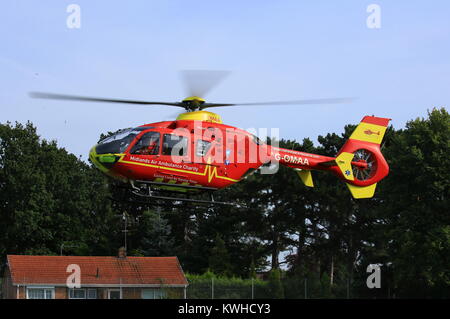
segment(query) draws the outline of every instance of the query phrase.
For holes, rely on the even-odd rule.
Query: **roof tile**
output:
[[[158,284],[169,285],[186,285],[187,281],[179,263],[177,257],[127,257],[123,259],[115,257],[87,256],[41,256],[19,255],[7,255],[12,280],[15,285],[20,284],[46,284],[65,285],[70,272],[66,271],[68,266],[72,264],[78,265],[81,270],[81,285],[129,284],[140,285]]]

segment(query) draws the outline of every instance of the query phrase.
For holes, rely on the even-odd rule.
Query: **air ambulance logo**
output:
[[[376,132],[369,129],[367,130],[366,130],[363,132],[367,135],[378,135],[378,136],[380,135],[380,131],[376,131]]]

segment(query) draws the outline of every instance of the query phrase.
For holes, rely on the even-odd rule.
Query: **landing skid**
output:
[[[215,201],[212,193],[218,189],[216,188],[199,186],[172,184],[157,182],[137,180],[139,181],[130,181],[131,188],[131,192],[135,195],[146,200],[141,203],[155,204],[159,200],[174,202],[183,202],[218,205],[235,205],[234,203]],[[188,196],[193,192],[183,192],[183,190],[192,191],[198,191],[204,194],[208,193],[210,200],[206,200],[191,198]],[[180,191],[162,191],[160,190],[165,187],[170,187],[171,188],[175,187],[181,189]],[[175,193],[180,196],[170,196]]]
[[[134,181],[130,181],[131,184],[134,189],[136,187],[134,183],[149,185],[157,187],[174,187],[182,189],[191,190],[210,191],[214,191],[218,190],[217,188],[200,186],[187,185],[177,184],[164,183],[160,182],[146,181],[141,180],[138,180]]]

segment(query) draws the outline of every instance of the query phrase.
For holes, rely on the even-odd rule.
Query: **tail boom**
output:
[[[390,119],[371,116],[365,116],[349,138],[337,154],[336,158],[274,147],[271,148],[271,157],[281,164],[296,169],[300,178],[306,186],[313,187],[313,183],[311,170],[316,170],[331,171],[347,184],[354,198],[369,198],[373,196],[377,183],[388,175],[389,171],[389,167],[381,152],[380,145],[388,125]]]

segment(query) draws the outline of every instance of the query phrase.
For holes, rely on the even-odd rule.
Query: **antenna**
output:
[[[128,231],[127,228],[128,220],[128,216],[126,212],[125,211],[122,215],[122,219],[124,222],[124,229],[122,231],[124,234],[124,246],[126,252],[127,250],[127,235]]]
[[[67,244],[63,242],[60,246],[60,256],[63,256],[63,249],[64,247],[69,248],[73,248],[78,247],[80,246],[76,244],[72,244],[68,245]]]

